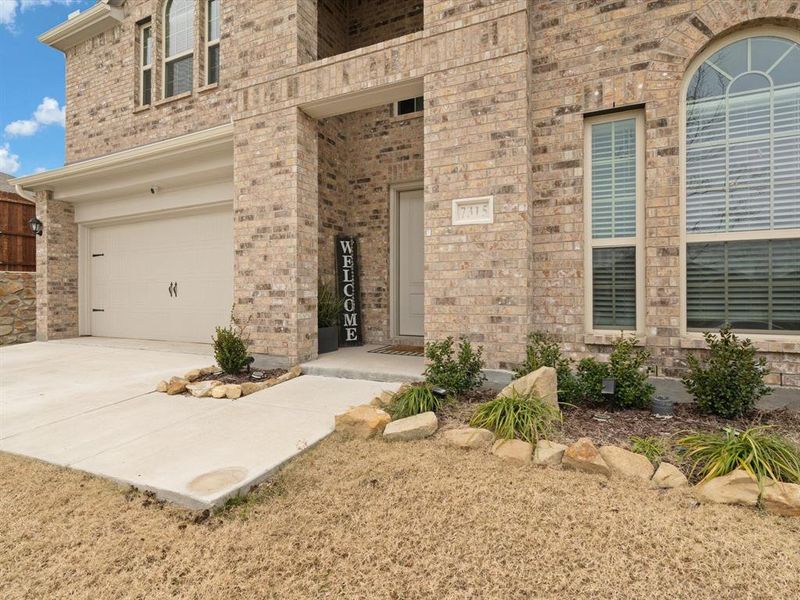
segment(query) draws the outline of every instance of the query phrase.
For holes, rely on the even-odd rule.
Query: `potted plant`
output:
[[[338,320],[343,304],[329,284],[323,282],[319,284],[318,291],[318,354],[321,354],[334,351],[338,349]]]

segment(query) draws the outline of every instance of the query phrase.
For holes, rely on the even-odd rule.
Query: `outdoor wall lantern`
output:
[[[28,222],[28,226],[35,235],[39,236],[43,235],[43,222],[36,217],[32,217]]]

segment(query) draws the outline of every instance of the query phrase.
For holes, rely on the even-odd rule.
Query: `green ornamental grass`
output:
[[[433,393],[431,385],[423,384],[422,385],[410,387],[394,396],[391,403],[388,408],[388,412],[395,419],[408,417],[430,411],[437,412],[441,406],[444,399]]]
[[[479,405],[470,422],[473,427],[479,427],[491,430],[500,438],[507,439],[519,438],[532,444],[536,444],[539,439],[546,439],[554,433],[561,422],[561,415],[560,411],[545,403],[539,398],[531,394],[526,395],[520,394],[515,390],[508,396],[501,396]]]
[[[760,487],[766,478],[788,483],[800,483],[800,448],[785,437],[771,431],[771,426],[755,426],[742,431],[727,427],[722,432],[706,433],[697,433],[685,436],[677,442],[691,466],[691,474],[697,474],[705,481],[727,474],[737,469],[742,469],[758,480]]]
[[[631,451],[644,456],[653,463],[658,463],[667,451],[667,445],[663,439],[655,436],[642,437],[636,436],[630,436]]]

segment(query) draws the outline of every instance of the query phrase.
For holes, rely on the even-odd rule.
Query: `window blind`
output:
[[[612,248],[594,248],[592,252],[593,287],[593,326],[598,329],[636,329],[636,247],[614,247]]]
[[[716,329],[727,323],[736,329],[793,332],[800,332],[800,239],[783,240],[761,240],[688,244],[687,249],[687,324],[690,329],[703,330]]]
[[[634,118],[592,125],[591,153],[592,235],[594,239],[602,239],[622,237],[632,237],[636,235],[636,122]]]

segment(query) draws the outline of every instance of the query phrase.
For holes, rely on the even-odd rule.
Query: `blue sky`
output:
[[[0,86],[0,171],[19,176],[37,171],[62,166],[64,161],[64,134],[63,119],[64,95],[64,59],[61,53],[38,42],[37,36],[66,19],[73,10],[84,10],[94,4],[94,0],[0,0],[0,72],[2,79]]]

